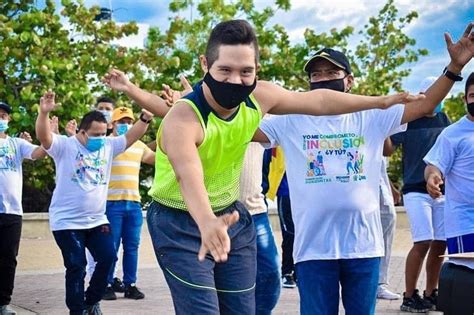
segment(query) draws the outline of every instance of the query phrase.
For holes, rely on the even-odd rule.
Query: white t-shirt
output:
[[[431,149],[424,158],[425,163],[435,165],[445,177],[445,193],[446,197],[445,206],[445,233],[447,238],[474,233],[474,187],[473,183],[474,179],[474,123],[464,117],[455,123],[444,129]]]
[[[107,137],[104,147],[95,152],[91,152],[84,147],[75,136],[67,138],[53,134],[53,142],[47,152],[54,160],[56,168],[56,187],[53,194],[49,211],[50,226],[52,231],[68,229],[87,229],[108,223],[105,213],[108,187],[113,158],[124,151],[126,146],[126,136],[112,137]]]
[[[379,190],[382,153],[384,139],[399,128],[404,110],[404,105],[396,105],[387,110],[372,110],[336,116],[321,116],[296,115],[274,116],[262,121],[260,128],[271,141],[270,146],[280,145],[284,152],[293,219],[295,225],[294,258],[295,262],[322,259],[363,258],[383,256],[384,252],[379,206]]]
[[[32,144],[21,138],[13,138],[8,136],[4,139],[0,139],[0,187],[1,191],[0,198],[0,213],[22,215],[23,211],[21,202],[22,198],[23,177],[22,168],[22,162],[25,158],[30,159],[33,152],[38,146]]]

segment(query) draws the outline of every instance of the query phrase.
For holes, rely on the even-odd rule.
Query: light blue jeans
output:
[[[126,286],[137,282],[138,251],[140,240],[141,230],[143,222],[142,210],[139,202],[122,200],[120,201],[107,201],[106,210],[106,214],[111,227],[114,245],[117,254],[121,241],[123,246],[123,258],[122,262],[123,266],[123,282]],[[108,278],[108,283],[113,284],[113,274],[115,267],[115,261]]]
[[[375,313],[376,293],[378,285],[380,258],[374,258],[343,259],[335,260],[312,260],[296,263],[295,268],[298,281],[298,288],[300,295],[300,313],[303,315],[334,315],[338,314],[339,306],[339,293],[340,285],[342,288],[342,300],[345,310],[345,315],[371,315]]]
[[[279,257],[275,241],[267,213],[252,215],[257,235],[256,239],[257,245],[257,266],[256,289],[255,297],[256,299],[256,314],[261,315],[269,315],[277,303],[280,295],[281,285],[281,279],[279,261]]]

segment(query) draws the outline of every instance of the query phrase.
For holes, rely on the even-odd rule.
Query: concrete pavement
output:
[[[44,237],[27,237],[35,234],[27,232],[24,236],[20,246],[19,261],[12,304],[19,314],[67,314],[67,310],[64,300],[64,271],[61,254],[52,237],[46,233]],[[139,255],[138,287],[145,293],[146,299],[137,301],[125,299],[120,295],[117,301],[101,301],[101,308],[105,314],[174,314],[171,298],[162,273],[158,267],[154,255],[150,239],[145,224],[142,236],[142,242]],[[390,269],[390,288],[399,293],[404,291],[404,260],[411,245],[411,239],[405,213],[399,213]],[[282,289],[282,293],[274,314],[299,314],[299,299],[297,289]],[[378,300],[376,314],[407,314],[399,312],[400,301],[386,301]],[[275,228],[275,234],[278,245],[281,239],[281,235],[276,224],[273,224]],[[424,272],[420,278],[421,282],[418,288],[423,289],[425,279]],[[341,302],[341,314],[344,314]],[[276,218],[272,218],[273,223],[276,223]]]

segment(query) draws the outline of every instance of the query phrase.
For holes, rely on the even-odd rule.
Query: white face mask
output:
[[[97,110],[103,114],[108,124],[110,124],[112,120],[112,113],[111,111],[103,110]]]

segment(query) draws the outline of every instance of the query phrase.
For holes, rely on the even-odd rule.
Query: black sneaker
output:
[[[425,313],[431,310],[431,306],[428,306],[424,301],[419,294],[419,291],[416,289],[411,297],[406,297],[404,292],[403,297],[403,302],[401,306],[400,305],[400,310],[402,311],[414,313]]]
[[[132,285],[127,285],[125,288],[125,292],[124,297],[126,298],[138,300],[139,299],[144,299],[145,295],[137,288],[135,284],[130,284]]]
[[[117,297],[112,287],[113,286],[109,286],[111,285],[107,286],[106,290],[102,298],[102,300],[116,300],[117,298]]]
[[[103,315],[102,311],[101,311],[99,302],[98,302],[93,305],[88,305],[86,311],[88,315]]]
[[[282,278],[282,286],[285,288],[296,288],[296,282],[294,278],[293,274],[284,274]]]
[[[423,299],[426,305],[431,306],[431,310],[436,310],[437,304],[438,293],[438,289],[434,289],[431,294],[432,295],[426,296],[426,292],[424,291],[423,295]]]
[[[112,287],[114,291],[115,292],[120,293],[124,293],[125,291],[125,287],[123,283],[120,279],[116,277],[116,278],[113,279]]]

